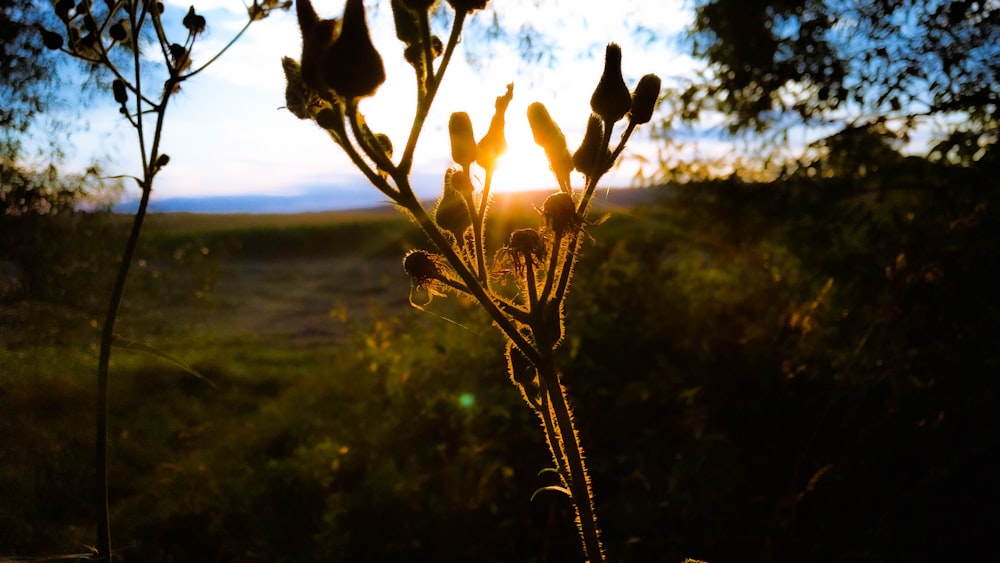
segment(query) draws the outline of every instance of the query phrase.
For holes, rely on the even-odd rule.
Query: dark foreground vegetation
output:
[[[898,157],[871,167],[812,168],[770,185],[724,181],[655,190],[655,203],[615,210],[608,222],[588,228],[592,239],[576,275],[565,366],[589,460],[611,561],[806,561],[911,562],[982,559],[1000,517],[998,388],[1000,343],[996,289],[1000,236],[997,172],[990,164],[956,169]],[[391,214],[286,217],[152,216],[119,325],[124,340],[111,369],[111,506],[115,542],[124,561],[498,561],[577,562],[580,552],[569,503],[557,493],[531,493],[551,483],[542,470],[550,459],[532,416],[507,380],[501,343],[476,310],[455,299],[434,301],[430,314],[411,309],[399,261],[405,249],[424,244],[413,226]],[[125,225],[105,216],[71,215],[40,218],[2,217],[5,284],[0,317],[0,557],[80,553],[93,535],[93,410],[97,323]],[[192,368],[201,378],[138,347],[141,343]]]

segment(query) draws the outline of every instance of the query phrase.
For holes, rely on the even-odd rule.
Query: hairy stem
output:
[[[559,380],[559,375],[550,357],[546,357],[546,361],[537,366],[539,376],[555,417],[555,429],[569,475],[569,486],[573,503],[577,512],[578,522],[586,556],[591,563],[605,562],[605,560],[592,499],[592,494],[584,460],[583,451],[574,425],[565,391]]]
[[[478,277],[466,267],[464,262],[448,239],[433,221],[413,194],[412,189],[407,183],[397,202],[409,211],[423,231],[431,240],[466,285],[469,291],[486,311],[492,320],[532,363],[540,361],[541,357],[535,346],[528,342],[511,319],[502,310],[480,283]]]

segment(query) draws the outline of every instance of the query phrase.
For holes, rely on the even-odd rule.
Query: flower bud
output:
[[[114,98],[116,102],[123,105],[128,102],[128,98],[126,86],[124,81],[120,79],[115,79],[112,84]]]
[[[391,0],[391,8],[393,13],[394,25],[397,38],[405,44],[410,45],[418,43],[420,39],[419,21],[417,13],[420,9],[427,10],[429,6],[421,8],[410,4],[422,5],[426,3],[433,3],[433,0],[422,0],[418,2],[414,0]]]
[[[451,170],[446,176],[446,189],[451,189],[463,196],[470,196],[474,190],[472,182],[468,174],[463,169],[457,169],[455,170]]]
[[[309,96],[306,86],[301,75],[301,68],[298,62],[287,56],[282,58],[282,65],[286,80],[285,100],[287,109],[300,119],[305,119],[309,118],[308,104]]]
[[[602,120],[591,113],[588,122],[585,135],[579,148],[572,156],[575,168],[586,176],[601,175],[609,169],[611,164],[611,154],[607,147],[603,145],[604,130]]]
[[[301,58],[301,78],[304,84],[324,97],[328,97],[328,90],[322,75],[323,56],[327,48],[340,34],[341,26],[340,20],[320,20],[312,5],[310,0],[296,0],[296,11],[302,37],[303,46]]]
[[[383,62],[372,42],[367,24],[363,0],[347,0],[344,11],[340,35],[327,47],[323,57],[323,77],[328,87],[344,98],[350,100],[373,95],[386,78]]]
[[[324,108],[318,112],[315,119],[317,124],[324,129],[331,131],[338,132],[344,127],[343,121],[344,117],[338,106]]]
[[[506,347],[506,354],[508,362],[508,372],[514,382],[523,387],[532,387],[536,378],[536,372],[535,368],[523,354],[509,342]]]
[[[38,28],[42,36],[43,45],[48,49],[53,50],[58,50],[62,48],[64,42],[63,37],[59,34],[48,30],[40,26]]]
[[[477,145],[477,161],[484,169],[489,170],[495,168],[497,159],[507,150],[507,143],[505,137],[505,112],[513,96],[513,83],[507,85],[507,90],[505,95],[496,98],[495,107],[495,112],[488,131]]]
[[[415,11],[425,11],[430,9],[438,0],[401,0],[404,5],[408,8]]]
[[[471,12],[478,9],[483,9],[488,4],[489,0],[447,0],[448,2],[456,12]]]
[[[391,139],[387,134],[381,133],[376,133],[374,137],[379,146],[383,151],[387,157],[391,158],[393,154],[393,145]]]
[[[464,167],[468,166],[476,159],[477,153],[477,147],[473,131],[472,123],[468,114],[464,112],[455,112],[451,114],[449,122],[449,131],[451,143],[452,157],[455,162]]]
[[[445,177],[443,193],[435,210],[435,220],[442,229],[451,233],[461,246],[464,239],[464,235],[472,223],[466,201],[461,192],[466,189],[465,184],[468,184],[468,188],[471,192],[471,182],[463,170],[449,169]]]
[[[203,33],[206,27],[206,21],[204,17],[195,12],[194,6],[190,6],[189,11],[182,20],[183,26],[193,35],[197,35]]]
[[[126,40],[128,36],[127,20],[121,19],[109,28],[109,35],[114,41],[122,42]]]
[[[423,51],[421,43],[415,43],[406,47],[404,51],[404,59],[413,66],[419,69],[423,67]],[[443,44],[441,40],[437,35],[431,36],[431,49],[432,57],[436,59],[443,54]]]
[[[552,170],[562,186],[569,186],[569,175],[573,168],[572,158],[568,150],[565,137],[558,125],[553,121],[544,105],[539,102],[533,102],[527,109],[528,120],[536,143],[544,149],[548,158]]]
[[[622,77],[621,64],[622,55],[620,46],[614,43],[609,43],[606,50],[604,71],[591,99],[591,105],[593,112],[607,122],[613,123],[618,121],[628,113],[632,104],[631,95]]]
[[[661,82],[660,78],[654,74],[647,74],[640,79],[632,96],[632,102],[630,120],[636,124],[643,124],[648,122],[651,118],[660,94]]]

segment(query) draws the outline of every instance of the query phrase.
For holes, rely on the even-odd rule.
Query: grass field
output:
[[[441,483],[437,496],[461,495],[451,503],[487,514],[497,511],[493,489],[517,482],[494,437],[468,435],[472,410],[482,413],[480,424],[498,430],[515,426],[530,444],[535,426],[505,378],[501,343],[478,312],[461,303],[438,300],[431,314],[409,307],[409,282],[400,265],[405,251],[422,243],[416,228],[390,208],[372,210],[294,215],[216,215],[174,214],[150,215],[117,325],[122,341],[112,356],[111,481],[115,535],[127,560],[225,560],[275,560],[274,548],[295,539],[286,561],[307,560],[328,549],[357,549],[361,560],[388,522],[369,521],[373,529],[314,545],[337,518],[365,518],[366,509],[326,515],[345,508],[327,505],[334,478],[347,472],[351,494],[372,495],[370,479],[408,501],[429,479]],[[3,305],[0,333],[0,394],[6,407],[0,421],[0,556],[77,553],[92,540],[92,471],[94,383],[101,297],[108,270],[74,282],[91,285],[83,306],[20,299]],[[452,471],[472,471],[471,466],[431,475],[438,464],[476,458],[480,449],[490,453],[485,475],[470,473],[443,483]],[[539,193],[522,200],[510,197],[498,200],[515,223],[535,221]],[[408,452],[399,441],[403,435],[431,432],[427,452]],[[232,506],[215,515],[211,504],[238,502],[240,487],[257,500],[274,506]],[[545,450],[541,447],[519,461],[526,476],[544,466]],[[382,475],[367,476],[360,465]]]
[[[993,474],[999,441],[995,289],[998,207],[982,205],[981,183],[958,185],[943,205],[939,189],[901,191],[859,210],[850,184],[697,185],[655,201],[636,194],[599,200],[611,219],[587,228],[586,248],[567,301],[567,336],[560,357],[589,464],[610,562],[743,561],[933,561],[971,558],[987,551],[1000,497]],[[401,256],[426,243],[412,224],[388,209],[293,216],[151,215],[123,306],[111,372],[110,477],[113,544],[122,560],[148,562],[580,562],[570,502],[556,493],[531,493],[553,483],[544,469],[552,463],[533,416],[507,378],[502,342],[479,310],[454,297],[435,299],[428,313],[411,307]],[[125,218],[75,217],[17,241],[29,291],[0,303],[0,559],[80,553],[94,540],[93,437],[98,331],[113,261],[124,240]],[[537,223],[540,193],[497,204],[490,246],[495,250],[510,229]]]

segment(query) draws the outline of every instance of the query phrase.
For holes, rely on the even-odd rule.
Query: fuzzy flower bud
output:
[[[529,389],[537,393],[537,387],[535,380],[537,376],[535,368],[525,356],[517,349],[512,344],[508,343],[506,349],[506,355],[508,362],[508,372],[512,380],[527,391]]]
[[[579,148],[573,155],[573,162],[576,169],[588,177],[602,174],[610,168],[611,154],[607,147],[602,145],[604,134],[603,121],[592,113],[588,120],[584,138]]]
[[[464,167],[469,165],[476,159],[477,153],[477,147],[473,131],[472,123],[468,114],[464,112],[453,112],[449,120],[449,131],[451,143],[452,157],[455,162]]]
[[[569,175],[574,166],[564,135],[559,127],[552,119],[544,105],[539,102],[533,102],[527,109],[528,120],[532,131],[535,142],[545,150],[552,170],[556,176],[561,186],[569,186]]]
[[[482,9],[488,4],[489,0],[447,0],[448,2],[456,12],[471,12],[475,10]]]
[[[397,38],[408,46],[419,44],[421,36],[418,12],[422,11],[426,12],[435,0],[391,0],[391,6]]]
[[[328,47],[324,57],[325,80],[329,87],[346,99],[351,99],[373,95],[386,78],[382,59],[372,43],[367,25],[363,0],[347,0],[344,11],[341,34],[333,44]]]
[[[128,98],[126,86],[125,82],[120,79],[115,79],[112,84],[114,98],[116,102],[123,105],[128,102]]]
[[[297,14],[303,38],[303,51],[301,65],[301,73],[304,83],[326,97],[331,90],[343,98],[351,100],[372,95],[385,80],[385,72],[381,57],[372,43],[367,25],[363,0],[347,0],[342,20],[320,20],[309,0],[297,0]]]
[[[632,95],[632,103],[630,119],[634,124],[642,124],[646,123],[650,120],[659,97],[661,86],[661,80],[656,74],[647,74],[641,78]]]
[[[488,131],[477,145],[477,161],[484,169],[489,171],[495,168],[497,159],[507,150],[507,142],[505,136],[505,112],[513,96],[513,83],[507,85],[507,89],[505,95],[496,98],[495,107],[495,112]]]
[[[442,229],[451,233],[461,246],[465,233],[471,225],[472,221],[466,201],[462,194],[471,191],[472,186],[467,174],[463,170],[449,169],[445,177],[443,193],[435,210],[435,220]]]
[[[43,45],[48,49],[53,50],[58,50],[62,48],[64,42],[62,36],[57,33],[51,31],[40,26],[37,27],[42,36]]]
[[[623,78],[621,68],[622,55],[620,46],[614,43],[609,43],[606,49],[604,70],[591,99],[592,111],[607,122],[615,123],[628,113],[632,105],[631,95]]]

